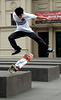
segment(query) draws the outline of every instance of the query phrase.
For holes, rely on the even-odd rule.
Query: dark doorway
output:
[[[49,40],[48,36],[49,38],[48,33],[48,32],[38,32],[38,35],[48,44]],[[39,52],[38,50],[39,56],[40,57],[48,57],[48,53],[47,53],[42,49],[44,48],[41,48],[40,44],[38,47]]]
[[[56,57],[61,57],[61,32],[56,32]]]

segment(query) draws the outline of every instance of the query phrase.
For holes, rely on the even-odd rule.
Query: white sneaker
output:
[[[49,47],[48,46],[47,53],[50,53],[56,51],[54,50]]]

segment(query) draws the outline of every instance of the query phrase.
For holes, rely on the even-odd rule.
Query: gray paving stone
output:
[[[26,66],[21,69],[23,71],[30,70],[32,73],[32,81],[42,81],[46,82],[51,81],[55,79],[59,78],[60,71],[60,67],[58,66],[38,66],[40,65],[36,66],[38,65],[34,65],[32,66]]]
[[[0,71],[0,98],[3,97],[1,98],[5,98],[9,97],[14,96],[27,90],[31,88],[31,72],[29,71],[16,72],[15,74],[11,74],[7,71]]]

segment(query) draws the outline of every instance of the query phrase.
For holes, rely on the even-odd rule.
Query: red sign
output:
[[[52,21],[59,22],[60,19],[61,21],[61,11],[49,11],[47,12],[36,12],[35,15],[40,16],[49,17],[51,19],[50,23],[51,21],[54,22]],[[45,21],[47,19],[37,19],[34,21]]]

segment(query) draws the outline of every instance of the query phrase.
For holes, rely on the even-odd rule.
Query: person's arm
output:
[[[42,16],[37,16],[37,19],[43,19],[50,20],[50,18]]]

